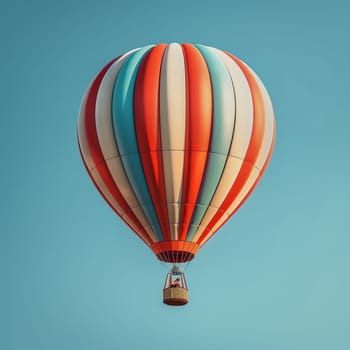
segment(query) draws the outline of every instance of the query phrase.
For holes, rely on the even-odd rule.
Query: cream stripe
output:
[[[95,165],[93,161],[88,147],[86,138],[85,133],[84,119],[86,100],[92,84],[90,84],[87,90],[86,90],[80,106],[78,121],[78,139],[80,147],[80,149],[86,165],[86,166],[90,169],[96,166]],[[96,77],[94,77],[93,81],[94,81]]]
[[[274,135],[274,113],[272,103],[267,91],[265,87],[259,77],[248,67],[247,67],[253,75],[257,82],[261,91],[264,103],[265,111],[265,120],[266,122],[265,127],[265,131],[263,143],[257,159],[255,163],[256,167],[261,170],[265,163],[270,150]]]
[[[259,154],[254,167],[247,181],[238,195],[228,209],[226,213],[228,215],[221,217],[215,225],[214,224],[213,231],[215,232],[232,212],[239,206],[241,202],[250,190],[260,175],[260,172],[266,161],[273,141],[274,129],[274,116],[272,104],[269,96],[262,82],[254,72],[246,65],[256,80],[258,84],[263,97],[265,113],[265,131],[264,135],[263,142],[260,149]],[[200,244],[203,246],[209,237]]]
[[[237,64],[233,60],[220,50],[214,49],[224,62],[230,74],[234,86],[236,102],[236,120],[233,140],[230,151],[231,156],[244,159],[248,148],[252,132],[254,112],[253,109],[253,105],[251,93],[249,86],[244,74]]]
[[[83,158],[85,162],[90,169],[95,168],[94,170],[90,171],[91,175],[96,183],[97,186],[120,216],[124,218],[132,228],[136,232],[142,237],[144,242],[148,245],[146,238],[144,236],[130,220],[109,191],[94,165],[88,146],[85,131],[84,122],[84,118],[86,103],[87,95],[90,89],[91,84],[88,89],[83,98],[80,109],[79,113],[78,124],[78,139]]]
[[[112,114],[112,96],[116,78],[122,66],[129,55],[138,50],[137,49],[128,52],[121,57],[109,68],[104,77],[99,88],[96,100],[96,127],[100,145],[105,159],[107,160],[113,157],[119,157],[119,153],[117,148],[113,129]]]
[[[186,122],[186,93],[185,66],[182,48],[179,44],[169,44],[166,50],[162,62],[160,84],[160,118],[163,165],[166,191],[167,202],[180,204],[177,206],[168,206],[169,222],[178,222],[180,206],[181,187],[183,174]],[[174,230],[175,226],[171,226],[171,236],[174,241],[178,238],[178,229]]]
[[[120,158],[113,130],[112,111],[112,102],[113,90],[116,78],[123,64],[129,55],[137,50],[133,50],[124,55],[109,68],[102,81],[99,89],[96,101],[96,127],[99,141],[104,158],[115,183],[124,198],[133,212],[144,228],[147,228],[147,232],[154,242],[157,241],[155,234],[150,228],[150,225],[146,217],[142,211],[132,209],[140,206],[129,182]]]

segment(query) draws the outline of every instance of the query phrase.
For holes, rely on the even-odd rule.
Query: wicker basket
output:
[[[166,305],[179,306],[184,305],[188,303],[188,290],[184,288],[180,287],[168,287],[163,290],[163,303],[168,304]]]

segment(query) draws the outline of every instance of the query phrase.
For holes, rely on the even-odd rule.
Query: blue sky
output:
[[[1,233],[2,299],[0,347],[7,350],[28,349],[170,349],[193,349],[344,350],[350,348],[350,293],[349,154],[349,58],[350,6],[346,1],[166,1],[14,1],[1,4],[1,134]],[[150,44],[173,41],[199,43],[230,51],[248,63],[264,81],[274,103],[277,125],[276,146],[270,165],[256,191],[230,222],[203,248],[187,271],[191,303],[182,308],[169,308],[160,303],[165,270],[136,236],[131,233],[102,200],[84,170],[76,143],[76,124],[80,101],[91,79],[106,62],[129,49]]]

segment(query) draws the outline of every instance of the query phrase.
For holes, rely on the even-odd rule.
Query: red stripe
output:
[[[183,180],[180,217],[180,224],[179,240],[185,240],[194,210],[202,181],[205,169],[210,140],[212,123],[212,93],[210,75],[205,61],[199,51],[194,46],[187,44],[182,45],[185,60],[186,76],[186,138]]]
[[[164,173],[163,167],[161,138],[159,104],[159,92],[161,65],[164,52],[166,48],[167,44],[162,44],[154,47],[143,61],[138,72],[135,85],[134,98],[134,118],[137,141],[145,177],[162,232],[165,241],[171,239],[166,196]]]
[[[98,191],[103,198],[111,208],[123,221],[132,231],[136,233],[138,237],[148,245],[150,245],[153,243],[147,241],[137,232],[135,232],[135,231],[125,219],[111,203],[100,189],[97,184],[90,171],[88,168],[88,167],[83,156],[79,142],[79,138],[78,140],[78,144],[81,157],[83,161],[84,166],[87,172],[95,186]]]
[[[210,230],[212,230],[217,222],[228,209],[232,203],[241,191],[249,177],[253,169],[261,148],[264,139],[265,125],[265,118],[266,120],[264,101],[258,84],[253,75],[244,63],[231,54],[229,53],[225,53],[235,61],[242,71],[246,78],[251,91],[253,106],[253,122],[252,133],[247,152],[245,156],[244,161],[235,181],[228,194],[217,212],[207,226],[207,228],[197,241],[199,245],[207,236]]]
[[[126,214],[128,218],[146,238],[150,245],[152,241],[148,234],[129,207],[115,183],[104,159],[103,154],[98,139],[95,120],[96,97],[102,80],[107,71],[110,67],[119,57],[108,63],[103,69],[102,69],[93,82],[87,94],[85,106],[84,119],[85,132],[88,146],[92,159],[100,175],[109,191],[114,198]],[[139,234],[133,230],[140,238]],[[107,203],[111,204],[107,200]]]

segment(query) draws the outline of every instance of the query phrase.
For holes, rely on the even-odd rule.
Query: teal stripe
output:
[[[213,122],[210,147],[205,173],[197,203],[203,205],[197,205],[191,220],[192,225],[189,231],[186,240],[191,241],[201,221],[207,210],[209,204],[214,194],[221,177],[231,145],[235,119],[235,115],[225,115],[223,112],[225,104],[231,103],[234,98],[234,93],[231,78],[223,62],[210,48],[200,45],[196,45],[206,62],[209,70],[211,80],[213,97]]]
[[[134,97],[134,91],[137,73],[141,63],[144,57],[153,46],[147,46],[130,55],[123,65],[118,75],[114,88],[112,105],[113,123],[115,137],[121,157],[122,162],[127,176],[138,200],[143,209],[148,220],[151,224],[159,241],[163,241],[163,237],[155,210],[153,205],[144,174],[141,159],[140,159],[134,123],[134,109],[133,105]]]

